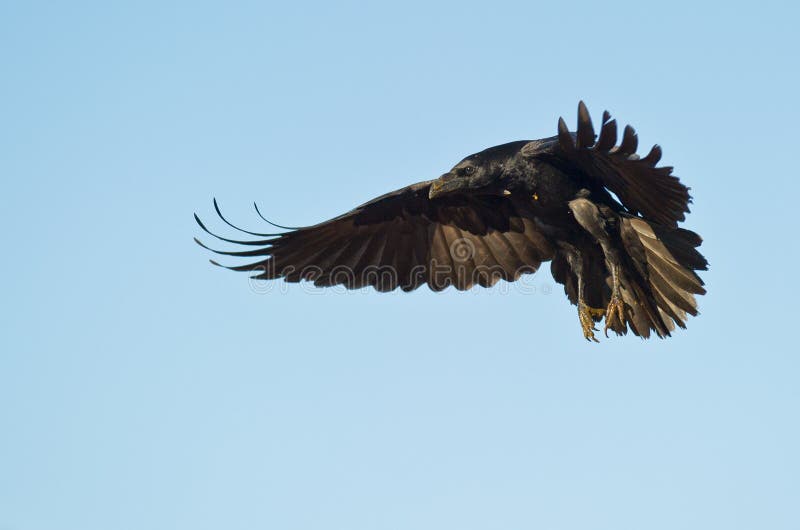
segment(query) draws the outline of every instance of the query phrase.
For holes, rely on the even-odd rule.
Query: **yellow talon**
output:
[[[606,313],[604,332],[607,337],[608,335],[608,330],[613,328],[616,332],[615,328],[620,329],[626,327],[625,304],[619,295],[613,295],[609,303]]]
[[[598,331],[594,326],[594,317],[601,317],[605,314],[605,310],[593,308],[585,304],[583,301],[579,301],[578,306],[579,319],[580,321],[584,337],[590,341],[599,342],[595,337],[593,331]]]

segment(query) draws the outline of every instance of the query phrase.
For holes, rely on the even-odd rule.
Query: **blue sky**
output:
[[[796,229],[798,89],[796,3],[765,3],[679,2],[302,4],[252,2],[4,3],[0,6],[0,171],[3,187],[3,302],[0,307],[0,529],[438,529],[796,529],[800,524],[800,446],[797,335]],[[669,340],[612,339],[595,346],[582,340],[575,311],[544,268],[521,290],[398,294],[334,293],[293,286],[252,287],[246,277],[214,268],[195,243],[194,211],[213,224],[212,196],[238,223],[262,230],[251,204],[288,226],[319,222],[389,190],[437,176],[465,155],[504,141],[553,135],[559,115],[573,124],[579,98],[598,120],[603,108],[638,129],[642,146],[658,142],[696,199],[686,225],[704,235],[703,251],[711,263],[701,315]]]

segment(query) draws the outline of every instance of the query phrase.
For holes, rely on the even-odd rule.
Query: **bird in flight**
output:
[[[296,228],[273,225],[286,231],[265,234],[242,230],[224,219],[215,200],[215,211],[227,225],[259,239],[233,240],[211,233],[195,214],[196,221],[205,232],[224,242],[247,246],[250,250],[227,251],[213,250],[196,239],[201,246],[222,255],[256,259],[245,264],[225,267],[237,271],[248,271],[261,280],[308,281],[321,288],[338,285],[353,289],[371,286],[379,291],[412,291],[425,283],[436,292],[452,286],[459,290],[492,286],[501,279],[511,282],[536,271],[543,261],[551,261],[551,272],[577,310],[583,337],[597,342],[595,324],[604,319],[604,333],[626,334],[628,329],[642,338],[669,336],[676,326],[684,328],[688,315],[698,315],[696,297],[706,292],[696,270],[707,270],[707,261],[696,249],[702,243],[699,235],[678,225],[689,211],[690,191],[672,173],[672,167],[657,167],[662,151],[656,144],[644,158],[637,155],[638,139],[633,127],[626,126],[617,145],[618,125],[606,111],[597,136],[585,103],[579,102],[577,132],[570,132],[563,118],[559,120],[556,137],[518,141],[492,147],[465,158],[437,179],[416,183],[374,199],[342,215],[316,225]]]

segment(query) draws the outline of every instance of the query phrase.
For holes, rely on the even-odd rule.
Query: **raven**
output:
[[[195,214],[196,221],[205,232],[225,242],[255,247],[245,251],[218,251],[196,242],[216,254],[257,258],[256,262],[225,268],[256,273],[253,278],[268,280],[281,278],[289,282],[310,281],[320,287],[340,285],[353,289],[369,286],[383,292],[399,288],[408,292],[426,283],[435,292],[452,285],[459,290],[493,286],[498,280],[515,281],[523,274],[535,272],[542,262],[551,260],[551,272],[577,310],[584,338],[596,341],[594,324],[605,317],[604,330],[626,335],[629,328],[639,337],[668,337],[676,325],[684,329],[687,314],[698,315],[695,294],[705,294],[704,284],[695,271],[707,269],[707,260],[695,249],[702,243],[699,235],[678,225],[689,211],[690,191],[672,173],[672,167],[657,167],[662,151],[656,144],[644,158],[636,154],[638,142],[634,129],[627,125],[617,146],[617,122],[605,111],[598,136],[584,102],[579,102],[577,132],[571,133],[561,117],[555,137],[506,143],[466,157],[437,179],[417,183],[376,198],[336,218],[312,226],[293,228],[271,224],[286,231],[268,234],[244,231],[224,219],[215,200],[216,212],[225,223],[260,240],[233,240],[211,233]]]

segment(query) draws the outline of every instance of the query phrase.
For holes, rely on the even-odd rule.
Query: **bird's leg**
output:
[[[608,337],[608,329],[621,328],[626,327],[625,309],[625,305],[620,294],[619,265],[611,265],[612,283],[612,291],[611,298],[605,313],[605,320],[604,333]]]
[[[584,282],[582,274],[578,274],[578,314],[584,336],[587,341],[599,342],[595,337],[593,331],[598,331],[594,326],[594,316],[601,317],[606,312],[602,309],[592,308],[585,303],[584,296]]]

